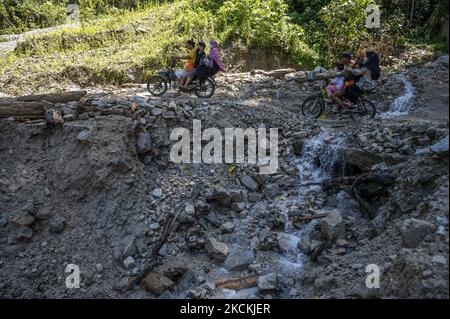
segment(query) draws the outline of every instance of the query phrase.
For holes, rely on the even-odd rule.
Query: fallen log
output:
[[[299,72],[286,74],[284,77],[287,81],[294,80],[297,82],[302,83],[309,81],[313,82],[327,79],[336,77],[338,73],[335,71],[331,71],[320,73],[309,72],[309,76],[308,77],[308,72],[300,71]]]
[[[45,101],[53,103],[65,103],[73,101],[78,101],[88,93],[85,91],[69,91],[71,92],[55,93],[46,94],[38,95],[30,95],[18,97],[16,100],[18,101],[31,102],[38,102]]]
[[[256,285],[258,276],[252,275],[253,276],[248,276],[240,278],[233,278],[223,279],[215,282],[216,287],[219,288],[238,290],[251,287]]]
[[[291,68],[287,68],[289,69],[280,69],[268,71],[256,69],[252,71],[251,72],[252,75],[257,74],[273,77],[279,78],[283,78],[285,75],[290,74],[296,72],[296,70]]]
[[[2,99],[0,102],[0,117],[18,117],[25,118],[23,117],[35,118],[40,118],[44,117],[45,110],[43,104],[40,102],[29,102],[17,101],[13,99]]]
[[[166,218],[163,228],[162,234],[160,238],[151,251],[150,260],[149,264],[146,266],[140,274],[134,277],[130,278],[127,284],[120,288],[120,292],[124,293],[132,288],[133,286],[142,281],[143,278],[157,266],[161,264],[161,260],[159,252],[164,244],[168,241],[170,236],[172,232],[175,228],[174,226],[181,211],[180,209],[176,214],[169,214]]]
[[[326,213],[321,213],[321,214],[302,216],[293,216],[289,217],[290,221],[295,222],[302,222],[311,220],[316,219],[324,218],[328,216],[330,214]]]

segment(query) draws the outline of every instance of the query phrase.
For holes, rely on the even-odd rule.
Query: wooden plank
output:
[[[224,288],[229,289],[238,290],[251,287],[256,285],[258,276],[251,275],[253,276],[248,276],[240,278],[233,278],[223,279],[215,282],[216,287],[219,288]]]

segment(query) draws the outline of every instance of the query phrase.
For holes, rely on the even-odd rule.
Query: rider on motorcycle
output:
[[[203,60],[206,54],[205,53],[206,44],[202,41],[198,43],[198,47],[196,50],[195,57],[195,61],[193,71],[188,73],[188,76],[186,80],[184,85],[179,88],[181,89],[187,89],[189,84],[194,78],[194,77],[198,75],[197,72],[199,67],[203,62]]]
[[[194,69],[196,57],[195,42],[192,40],[188,40],[186,43],[186,48],[188,52],[187,56],[178,57],[174,57],[174,59],[184,59],[187,61],[186,62],[183,69],[178,69],[175,73],[177,77],[179,80],[179,87],[183,86],[186,81],[187,77],[195,73],[195,67]]]
[[[353,103],[357,103],[358,100],[362,92],[370,92],[375,88],[374,81],[377,80],[380,74],[379,59],[377,54],[372,51],[366,51],[366,59],[362,62],[354,62],[351,58],[351,54],[345,52],[342,56],[342,61],[346,66],[343,74],[345,77],[345,92],[344,96]]]

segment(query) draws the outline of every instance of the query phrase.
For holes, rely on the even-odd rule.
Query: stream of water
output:
[[[411,82],[402,74],[401,74],[396,78],[404,84],[404,90],[403,94],[395,99],[391,105],[389,111],[381,114],[381,117],[386,118],[395,117],[404,115],[408,114],[412,106],[414,101],[415,89]]]
[[[323,197],[320,184],[324,180],[334,175],[344,175],[344,164],[343,151],[344,139],[339,136],[332,136],[328,131],[324,131],[319,134],[305,141],[302,153],[298,161],[297,167],[299,171],[300,192],[297,200],[299,204],[305,208],[312,201],[317,202],[318,197]],[[312,232],[317,224],[317,220],[305,224],[301,229],[297,229],[289,220],[286,214],[285,221],[284,233],[279,234],[279,243],[283,253],[279,260],[280,272],[285,273],[301,270],[307,258],[299,248],[299,244],[302,237]]]

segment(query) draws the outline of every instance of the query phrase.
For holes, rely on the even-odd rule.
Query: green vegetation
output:
[[[0,80],[4,92],[16,94],[57,89],[63,85],[74,84],[83,86],[97,84],[113,84],[141,80],[145,73],[165,65],[172,55],[183,52],[183,43],[190,38],[207,41],[215,37],[228,51],[237,42],[247,50],[268,50],[290,58],[286,63],[305,68],[318,64],[329,66],[341,51],[356,51],[373,46],[384,57],[395,55],[410,47],[420,46],[433,50],[446,50],[442,37],[438,36],[443,17],[448,9],[447,0],[422,0],[420,6],[413,0],[192,0],[157,1],[145,0],[77,0],[80,10],[81,25],[74,27],[65,27],[26,37],[20,42],[14,51],[0,60]],[[34,28],[48,27],[63,24],[66,18],[66,5],[76,0],[0,0],[0,34],[22,32]],[[382,11],[381,29],[365,29],[365,7],[373,3],[378,4]]]

